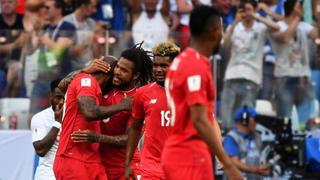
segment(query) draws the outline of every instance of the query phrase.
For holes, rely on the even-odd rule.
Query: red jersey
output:
[[[112,169],[112,173],[119,173],[124,174],[124,170],[125,166],[124,165],[126,154],[126,147],[116,147],[105,144],[101,144],[101,151],[102,161],[107,171]],[[122,111],[106,119],[101,122],[101,133],[105,135],[114,136],[126,134],[126,132],[129,122],[131,116],[131,112],[127,111]],[[121,91],[114,89],[104,96],[103,101],[103,105],[111,105],[118,104],[123,98],[132,96],[136,93],[136,88],[129,91]],[[133,159],[139,162],[140,158],[138,152],[136,152]]]
[[[77,98],[83,96],[89,96],[95,99],[96,104],[99,106],[102,100],[102,95],[100,87],[97,80],[91,75],[82,73],[77,76],[70,84],[68,88],[67,92],[65,96],[64,117],[63,119],[59,145],[57,151],[57,156],[64,156],[80,160],[86,162],[97,162],[101,163],[100,155],[99,150],[99,143],[74,143],[71,137],[72,132],[80,130],[86,130],[88,129],[96,133],[100,133],[100,121],[93,121],[89,122],[85,120],[85,117],[81,113],[77,104]]]
[[[168,127],[170,123],[170,111],[167,103],[166,96],[164,88],[156,83],[152,83],[138,89],[134,97],[133,105],[132,110],[132,117],[136,120],[145,120],[145,127],[143,145],[141,155],[141,165],[142,175],[144,171],[159,173],[163,174],[160,162],[161,158],[161,153],[163,149],[164,143],[168,137]]]
[[[193,166],[200,166],[206,163],[211,163],[211,156],[207,145],[201,138],[193,126],[189,109],[192,105],[199,104],[206,105],[208,108],[208,118],[212,124],[214,120],[213,113],[214,109],[213,105],[214,97],[214,89],[209,60],[191,48],[187,48],[175,59],[168,70],[165,82],[166,92],[169,104],[172,112],[171,123],[173,127],[170,133],[168,140],[166,141],[162,156],[163,164],[169,164]]]

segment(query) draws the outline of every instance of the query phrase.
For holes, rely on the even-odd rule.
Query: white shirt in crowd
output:
[[[278,42],[272,39],[271,40],[274,53],[276,57],[276,64],[274,74],[277,77],[300,77],[304,76],[311,77],[311,72],[309,62],[309,55],[308,40],[308,36],[314,28],[309,24],[304,22],[300,22],[297,27],[295,36],[290,42],[286,44]],[[284,21],[280,21],[276,23],[280,26],[280,31],[282,32],[288,30],[288,25]]]
[[[151,50],[155,45],[159,43],[164,42],[167,40],[169,33],[169,28],[167,24],[158,10],[153,18],[148,18],[146,11],[142,11],[141,14],[137,20],[133,25],[132,30],[134,42],[135,44],[144,41],[142,47],[148,50]]]
[[[49,133],[55,120],[53,108],[51,107],[48,108],[38,113],[33,116],[31,121],[32,141],[35,142],[41,140]],[[37,168],[35,176],[35,180],[55,180],[55,177],[53,171],[53,164],[58,146],[59,136],[58,136],[54,144],[53,145],[44,157],[40,157],[39,160],[39,164]]]
[[[264,46],[267,36],[267,26],[260,22],[254,21],[253,25],[250,29],[245,28],[242,22],[239,22],[234,29],[231,39],[232,44],[231,51],[231,57],[226,70],[225,76],[225,80],[238,79],[245,79],[253,82],[260,85],[262,81],[262,72],[263,54],[263,50]]]

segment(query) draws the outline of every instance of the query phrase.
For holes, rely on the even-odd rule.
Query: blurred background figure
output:
[[[265,165],[260,165],[260,157],[262,149],[262,141],[260,135],[256,131],[256,124],[255,120],[256,112],[253,108],[246,105],[237,109],[234,118],[236,124],[228,133],[224,138],[223,142],[224,148],[227,153],[231,158],[232,162],[236,165],[237,168],[245,173],[246,179],[251,180],[257,180],[261,179],[270,173],[270,169]]]
[[[240,3],[236,18],[228,28],[221,44],[226,48],[230,47],[231,49],[230,59],[225,73],[224,82],[221,100],[222,105],[221,110],[221,116],[223,128],[230,129],[233,125],[232,115],[235,111],[235,108],[246,104],[254,107],[262,81],[263,48],[269,31],[279,31],[279,26],[271,20],[260,16],[257,13],[258,3],[254,0],[245,0]]]
[[[76,38],[73,45],[70,49],[70,54],[72,58],[71,61],[71,71],[82,69],[89,61],[93,59],[93,55],[90,47],[93,43],[92,38],[92,33],[94,30],[96,22],[90,17],[96,12],[97,0],[76,0],[75,3],[76,7],[74,12],[64,17],[62,20],[71,23],[75,27],[76,31]]]
[[[167,40],[169,33],[169,27],[168,23],[169,13],[170,8],[169,5],[169,0],[162,0],[162,6],[160,10],[157,10],[157,5],[159,0],[143,0],[144,9],[142,9],[140,0],[135,0],[137,1],[133,1],[132,8],[133,15],[132,13],[133,24],[132,29],[134,44],[144,41],[143,45],[142,47],[146,49],[150,50],[157,44],[161,42],[165,42]]]
[[[25,96],[25,92],[22,86],[23,86],[22,65],[20,61],[23,36],[24,32],[23,15],[16,13],[16,8],[17,10],[18,5],[16,0],[0,0],[1,7],[0,24],[0,72],[7,74],[6,77],[6,90],[1,92],[0,93],[0,98],[2,93],[2,95],[8,97],[21,97]]]
[[[291,117],[293,106],[297,106],[298,117],[301,128],[304,128],[306,122],[312,114],[314,94],[313,88],[311,84],[311,73],[308,40],[309,39],[315,40],[318,36],[318,29],[307,23],[303,22],[302,23],[303,11],[302,1],[294,0],[284,2],[285,19],[277,23],[280,27],[280,31],[271,34],[272,45],[276,58],[274,74],[276,78],[276,86],[275,90],[276,100],[276,108],[277,116],[282,117]]]

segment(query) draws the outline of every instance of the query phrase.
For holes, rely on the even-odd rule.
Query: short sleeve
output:
[[[59,28],[58,34],[58,38],[62,37],[67,38],[71,39],[69,40],[74,40],[76,37],[76,30],[75,26],[70,23],[66,22],[62,22],[61,26]]]
[[[207,86],[208,80],[207,73],[205,68],[199,68],[196,70],[194,69],[186,75],[183,86],[184,86],[185,98],[187,103],[189,107],[196,104],[207,104],[208,98]]]
[[[98,90],[99,85],[95,79],[94,79],[90,76],[83,76],[76,80],[78,81],[74,82],[78,84],[76,84],[77,94],[77,98],[79,97],[86,96],[95,97],[93,98],[98,99],[98,96],[97,96],[99,89]]]
[[[239,154],[238,145],[235,141],[231,136],[227,135],[227,137],[226,135],[223,141],[223,146],[226,152],[229,156],[235,156],[239,157]]]
[[[305,22],[302,22],[301,25],[301,29],[306,32],[307,35],[309,35],[312,31],[314,28],[313,26]]]
[[[144,113],[144,107],[143,96],[142,98],[143,94],[142,89],[139,89],[134,96],[132,108],[132,111],[131,116],[136,120],[140,120],[144,119],[145,114]]]
[[[33,116],[31,120],[31,124],[32,138],[32,142],[38,141],[43,139],[47,134],[48,133],[45,126],[44,122],[44,118],[43,120],[40,115],[37,114]]]

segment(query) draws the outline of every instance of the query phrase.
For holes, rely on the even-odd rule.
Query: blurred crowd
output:
[[[143,48],[150,50],[158,43],[166,41],[173,41],[182,49],[188,46],[190,34],[189,29],[189,15],[193,8],[202,4],[209,5],[215,1],[207,0],[0,0],[0,97],[27,97],[31,99],[31,114],[36,113],[49,105],[47,97],[50,91],[50,80],[63,77],[72,71],[85,67],[92,59],[109,54],[117,57],[122,50],[144,40]],[[298,117],[302,130],[318,116],[316,100],[320,97],[316,88],[312,82],[313,77],[320,80],[318,72],[319,65],[318,48],[318,32],[320,4],[320,0],[293,0],[285,6],[286,0],[254,0],[243,3],[239,0],[225,0],[225,6],[221,10],[223,14],[224,35],[218,55],[213,58],[214,69],[213,73],[217,83],[218,111],[217,115],[223,120],[223,128],[229,129],[233,126],[232,119],[235,109],[241,105],[256,106],[256,99],[264,99],[271,103],[276,116],[291,117],[293,104],[297,106]]]

